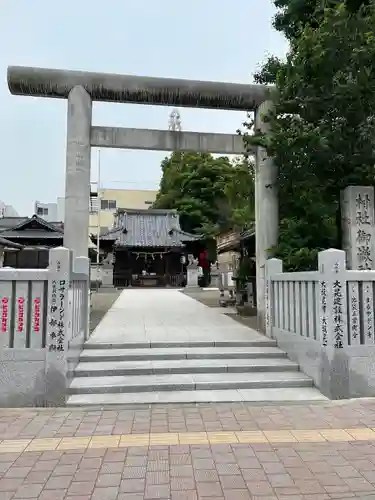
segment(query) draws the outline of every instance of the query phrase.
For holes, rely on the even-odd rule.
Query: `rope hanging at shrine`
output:
[[[165,252],[130,252],[135,255],[136,255],[136,259],[137,261],[140,257],[144,257],[145,260],[149,259],[148,258],[148,256],[151,256],[152,260],[155,260],[155,256],[159,256],[160,259],[162,259],[164,255],[170,253],[167,251],[163,251]]]

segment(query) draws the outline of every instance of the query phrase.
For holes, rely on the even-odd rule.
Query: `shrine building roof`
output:
[[[101,240],[108,241],[113,241],[114,245],[124,247],[183,247],[185,242],[198,240],[200,237],[183,231],[180,226],[179,217],[176,211],[172,210],[150,209],[139,210],[129,209],[121,209],[117,211],[116,220],[116,226],[105,234],[101,236]]]

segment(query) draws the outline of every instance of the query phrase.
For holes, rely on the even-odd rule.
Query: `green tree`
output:
[[[286,61],[271,65],[269,60],[258,76],[272,80],[270,68],[275,68],[274,74],[277,90],[275,94],[275,112],[269,117],[272,133],[269,137],[245,137],[246,141],[261,143],[273,157],[279,170],[278,182],[280,201],[280,238],[276,254],[282,258],[289,269],[316,268],[316,255],[322,249],[340,246],[340,191],[349,185],[374,185],[375,121],[375,38],[373,29],[375,21],[375,0],[348,5],[344,2],[326,2],[325,9],[312,9],[313,4],[322,4],[322,2],[281,0],[274,3],[282,9],[275,22],[290,40],[290,49]],[[311,10],[303,10],[303,5]],[[299,6],[302,10],[292,9]],[[319,23],[315,18],[319,14]]]
[[[370,0],[274,0],[274,4],[278,10],[273,23],[273,27],[287,38],[291,44],[298,40],[306,27],[317,29],[324,18],[325,10],[345,5],[348,13],[355,13],[363,6],[369,5]],[[270,56],[263,65],[260,71],[255,74],[254,78],[257,83],[264,84],[275,84],[277,79],[277,73],[284,66],[285,62],[274,56]]]
[[[224,190],[229,210],[228,224],[232,230],[243,230],[248,228],[255,223],[255,165],[252,159],[241,156],[235,158],[232,162],[232,168]]]
[[[189,232],[199,232],[211,237],[223,230],[227,230],[242,223],[246,226],[246,218],[253,215],[253,197],[254,189],[252,179],[248,174],[252,168],[247,160],[238,159],[233,163],[226,157],[215,158],[209,153],[179,153],[175,152],[162,161],[162,177],[158,194],[153,208],[176,209],[180,215],[181,228]]]

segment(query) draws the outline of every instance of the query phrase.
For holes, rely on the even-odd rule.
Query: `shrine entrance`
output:
[[[182,287],[184,284],[184,271],[182,259],[184,255],[183,251],[174,251],[167,249],[162,251],[158,248],[146,248],[142,249],[136,248],[131,249],[117,249],[115,253],[115,258],[113,274],[114,278],[114,284],[117,288],[136,287]]]
[[[133,76],[15,66],[8,68],[8,84],[11,94],[19,95],[68,99],[64,246],[74,250],[76,256],[87,256],[87,245],[89,214],[91,147],[153,150],[166,151],[184,151],[218,153],[227,155],[244,153],[243,139],[238,135],[175,131],[102,127],[92,126],[92,102],[97,101],[241,111],[254,112],[256,128],[263,133],[269,132],[264,118],[271,106],[269,87],[256,85]],[[260,327],[265,328],[265,291],[264,268],[270,249],[277,244],[278,230],[278,199],[275,185],[277,174],[276,169],[264,150],[260,147],[245,152],[256,155],[256,248],[257,270],[257,305]]]

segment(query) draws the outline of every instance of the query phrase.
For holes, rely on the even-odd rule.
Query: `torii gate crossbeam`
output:
[[[256,128],[267,134],[268,126],[264,118],[271,106],[270,88],[262,85],[252,85],[223,82],[213,82],[100,73],[29,67],[12,66],[8,68],[8,84],[11,94],[66,99],[68,103],[66,166],[66,196],[64,245],[74,250],[76,256],[87,256],[87,244],[89,213],[91,146],[99,144],[98,129],[92,128],[92,101],[120,102],[141,104],[242,111],[254,111]],[[257,305],[260,328],[265,329],[265,285],[264,268],[270,249],[277,244],[278,232],[278,199],[276,185],[277,171],[272,161],[267,155],[265,150],[258,147],[256,153],[256,226],[257,294]],[[223,136],[227,134],[199,134],[193,132],[195,144],[208,151],[222,153],[227,147],[215,142],[219,135]],[[164,144],[169,147],[176,137],[165,131],[157,131],[158,140],[151,139],[155,131],[147,132],[143,131],[143,139],[150,141],[148,146]],[[122,129],[113,145],[119,147],[128,147],[130,143],[129,129]],[[180,138],[187,148],[189,142],[193,144],[193,135],[188,136],[186,132]],[[133,144],[140,146],[137,142],[133,132]],[[113,130],[106,135],[116,134]]]

